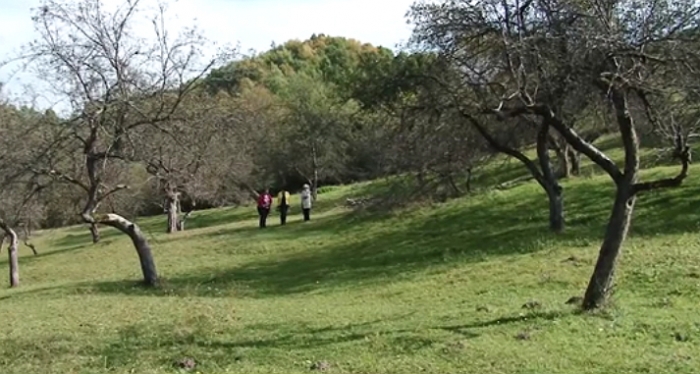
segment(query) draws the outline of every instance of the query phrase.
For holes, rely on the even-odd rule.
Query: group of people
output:
[[[259,224],[260,228],[265,228],[273,203],[273,198],[269,190],[267,188],[258,196],[257,207],[259,218]],[[280,215],[280,224],[285,226],[290,206],[290,195],[288,191],[283,190],[279,192],[277,199],[277,209]],[[304,221],[309,221],[312,204],[312,200],[310,187],[308,184],[304,184],[301,194],[301,208]]]

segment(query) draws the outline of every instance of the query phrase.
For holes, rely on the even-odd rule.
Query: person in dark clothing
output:
[[[282,190],[278,196],[278,204],[277,209],[280,213],[280,221],[281,225],[286,225],[287,214],[290,206],[289,201],[289,197],[290,195],[288,191]]]
[[[257,207],[260,219],[259,224],[260,228],[266,228],[266,220],[269,214],[272,203],[272,197],[269,192],[269,189],[265,189],[263,193],[258,196],[258,202]]]

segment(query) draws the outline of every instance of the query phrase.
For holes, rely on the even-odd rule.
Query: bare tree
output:
[[[465,186],[468,192],[471,188],[469,179],[473,168],[483,163],[494,154],[483,141],[478,131],[465,123],[462,113],[453,105],[443,90],[429,85],[417,91],[413,99],[405,99],[401,106],[395,105],[393,111],[398,120],[395,125],[389,127],[394,129],[387,133],[386,149],[392,174],[413,173],[418,186],[415,193],[426,197],[431,190],[440,198],[455,197],[464,193],[461,181],[466,176]],[[503,133],[513,139],[514,132]]]
[[[37,199],[37,195],[46,187],[47,178],[38,178],[28,173],[27,167],[34,156],[35,148],[40,142],[42,131],[41,122],[37,121],[39,114],[29,108],[17,108],[7,103],[1,103],[0,108],[0,215],[3,222],[3,229],[8,237],[12,237],[15,253],[9,254],[16,257],[16,242],[20,237],[15,230],[21,228],[21,238],[26,246],[30,248],[34,254],[38,254],[35,246],[29,242],[33,222],[43,219],[44,210]],[[10,265],[14,264],[11,258]],[[16,146],[21,143],[23,147]]]
[[[637,195],[641,192],[680,185],[687,175],[690,156],[688,140],[696,123],[697,109],[691,104],[697,101],[697,66],[700,56],[697,52],[700,5],[691,0],[676,2],[657,0],[641,3],[633,1],[588,1],[526,1],[484,1],[482,10],[473,11],[474,7],[461,5],[466,19],[481,19],[484,26],[500,24],[499,30],[517,30],[517,38],[504,40],[505,54],[497,54],[493,59],[506,62],[500,65],[511,82],[518,83],[510,87],[501,85],[501,103],[485,110],[502,118],[537,117],[543,125],[555,129],[573,149],[585,155],[611,176],[618,189],[597,263],[584,297],[583,308],[592,309],[602,306],[612,288],[615,265],[628,231]],[[560,98],[579,98],[574,114],[598,101],[606,105],[615,120],[625,151],[624,167],[620,167],[610,158],[574,130],[574,123],[561,108]],[[676,177],[647,182],[639,182],[640,163],[638,125],[645,122],[658,129],[665,128],[671,130],[656,132],[670,134],[673,139],[672,156],[682,164]]]
[[[127,188],[126,184],[115,181],[108,183],[105,177],[118,163],[131,160],[130,137],[138,128],[148,126],[164,126],[184,99],[193,91],[199,79],[217,63],[218,58],[201,60],[206,42],[196,29],[185,30],[174,38],[170,36],[165,23],[166,7],[161,5],[158,12],[150,19],[153,29],[153,39],[143,38],[136,28],[142,8],[141,0],[128,0],[111,12],[101,0],[84,0],[68,1],[46,0],[35,11],[33,19],[40,38],[28,45],[26,56],[35,72],[52,86],[56,94],[65,99],[71,108],[70,117],[55,125],[55,136],[47,146],[53,150],[59,163],[50,164],[46,158],[39,161],[36,171],[77,186],[85,193],[85,203],[81,213],[82,221],[90,225],[95,241],[99,240],[97,225],[102,224],[116,228],[130,236],[139,254],[146,284],[156,284],[157,276],[150,249],[138,226],[115,214],[95,216],[101,202],[107,197]],[[62,170],[55,166],[66,165],[78,152],[84,166],[73,170]]]
[[[553,232],[562,232],[565,227],[563,191],[551,161],[550,150],[555,144],[551,126],[531,116],[522,115],[517,118],[504,117],[497,111],[485,109],[497,106],[511,90],[519,90],[540,92],[536,84],[528,84],[533,75],[538,76],[537,69],[530,70],[523,51],[538,40],[540,29],[535,26],[538,20],[529,20],[518,14],[521,8],[527,9],[532,2],[485,0],[475,2],[465,1],[449,1],[441,4],[416,3],[408,14],[415,25],[413,41],[416,46],[439,51],[439,60],[437,65],[427,77],[438,83],[439,88],[446,91],[445,98],[482,137],[493,150],[509,156],[521,162],[547,194],[549,202],[549,226]],[[568,83],[562,83],[557,86],[559,93],[547,98],[560,112],[564,112],[569,102],[579,102],[566,96]],[[536,143],[537,159],[529,159],[521,148]],[[576,108],[570,108],[571,112],[576,113]]]
[[[163,193],[164,201],[163,207],[168,216],[167,233],[185,230],[183,225],[199,201],[211,202],[222,188],[232,174],[240,174],[241,168],[236,167],[235,163],[248,163],[247,128],[245,121],[245,111],[239,109],[240,102],[234,98],[222,93],[212,96],[205,92],[199,91],[182,103],[176,115],[168,121],[167,130],[162,127],[145,127],[140,129],[133,144],[138,144],[137,157],[145,162],[146,170],[153,178],[156,188]],[[180,216],[183,197],[190,206],[190,211]]]
[[[579,24],[579,29],[589,34],[588,45],[577,50],[590,67],[589,75],[592,85],[598,88],[602,97],[609,103],[621,136],[625,152],[624,167],[620,168],[613,161],[567,126],[545,105],[534,103],[527,106],[528,110],[541,116],[559,131],[573,147],[585,154],[610,175],[616,185],[617,191],[606,233],[595,268],[584,297],[583,306],[586,310],[603,306],[612,288],[616,264],[629,228],[637,195],[645,191],[679,186],[687,176],[690,159],[689,136],[697,125],[698,112],[694,105],[697,100],[698,78],[695,68],[700,58],[696,48],[699,42],[697,18],[700,13],[700,6],[692,1],[671,2],[656,0],[644,4],[622,1],[615,3],[595,2],[593,7],[585,9],[589,16]],[[681,168],[675,177],[640,183],[640,167],[638,125],[645,121],[669,135],[673,139],[672,157],[680,162]],[[635,105],[642,110],[635,111]]]

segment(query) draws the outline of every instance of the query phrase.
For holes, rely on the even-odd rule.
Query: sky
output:
[[[269,49],[272,43],[280,44],[291,39],[305,40],[315,33],[352,38],[365,42],[393,49],[408,40],[412,29],[406,23],[405,15],[414,0],[169,0],[168,13],[171,17],[168,29],[174,31],[195,24],[211,40],[221,44],[239,44],[241,52],[246,53],[252,49],[261,52]],[[17,54],[22,46],[36,38],[31,18],[31,9],[40,5],[42,0],[0,0],[0,61],[4,61]],[[41,96],[41,83],[33,74],[18,72],[18,64],[0,66],[0,80],[3,84],[3,95],[18,100],[27,100],[31,97]],[[40,98],[36,105],[43,107],[54,105],[52,99]],[[125,0],[102,0],[109,6],[121,4]],[[157,0],[142,0],[146,6],[155,6]],[[26,93],[26,86],[33,86],[33,94]],[[144,32],[149,32],[148,24],[143,24]]]

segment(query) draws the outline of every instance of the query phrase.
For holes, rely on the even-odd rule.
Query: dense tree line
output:
[[[680,185],[687,174],[697,115],[698,83],[698,6],[692,1],[502,0],[448,1],[437,4],[416,3],[407,15],[414,26],[412,50],[398,52],[340,37],[316,35],[305,41],[292,40],[257,55],[239,58],[231,50],[205,57],[202,46],[208,42],[193,28],[174,35],[165,32],[165,6],[152,15],[154,33],[150,39],[132,30],[136,15],[146,15],[139,0],[130,0],[115,11],[107,11],[99,0],[45,1],[33,18],[39,38],[27,47],[28,64],[71,106],[67,114],[16,106],[6,99],[0,107],[0,189],[0,228],[10,237],[15,249],[20,238],[27,242],[31,230],[82,222],[90,228],[94,242],[100,241],[99,226],[112,226],[130,236],[139,255],[146,283],[157,283],[157,272],[147,241],[131,217],[168,213],[167,232],[183,230],[189,213],[195,209],[246,203],[262,188],[296,190],[308,182],[316,195],[319,186],[388,177],[410,187],[403,199],[459,196],[471,191],[471,173],[498,153],[517,160],[528,170],[549,201],[549,227],[554,233],[565,231],[565,194],[559,180],[577,176],[582,155],[612,177],[617,192],[598,261],[583,303],[589,309],[602,305],[611,287],[615,264],[631,220],[635,200],[641,192]],[[668,145],[670,158],[681,164],[677,177],[647,182],[639,181],[639,133],[653,145]],[[605,133],[618,134],[624,143],[625,163],[620,167],[592,143]]]

